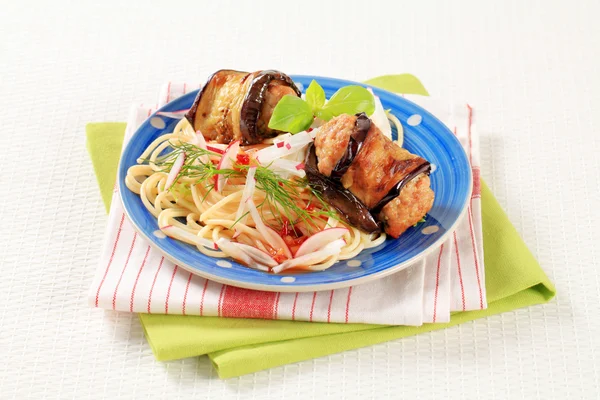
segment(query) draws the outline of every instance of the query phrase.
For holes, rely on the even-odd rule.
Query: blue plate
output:
[[[202,254],[193,246],[168,238],[160,238],[154,235],[158,228],[157,220],[146,210],[139,197],[126,187],[125,179],[128,168],[136,164],[136,160],[153,140],[164,133],[172,131],[178,121],[155,115],[145,121],[134,135],[126,147],[119,166],[119,181],[120,193],[126,213],[138,232],[175,263],[193,273],[215,281],[245,288],[272,291],[290,292],[326,290],[350,286],[380,278],[405,268],[439,246],[453,229],[465,210],[472,190],[472,179],[468,159],[460,143],[444,124],[424,109],[405,99],[387,91],[375,88],[374,93],[379,96],[385,109],[389,109],[402,123],[404,130],[404,148],[430,161],[436,167],[431,176],[431,185],[435,193],[434,205],[425,222],[409,229],[398,239],[389,239],[378,247],[364,251],[352,260],[340,261],[325,271],[306,273],[271,274],[250,269],[231,260],[216,259]],[[313,78],[323,87],[328,98],[341,87],[349,85],[366,85],[344,80],[311,76],[293,76],[294,81],[306,88]],[[190,108],[198,91],[185,95],[165,105],[159,111],[174,111]]]

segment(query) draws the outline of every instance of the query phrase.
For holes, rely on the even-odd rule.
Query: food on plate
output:
[[[252,73],[230,70],[221,70],[214,73],[199,92],[190,110],[185,116],[195,130],[200,130],[208,140],[214,140],[220,143],[227,143],[237,140],[246,145],[260,143],[263,139],[275,136],[282,132],[268,128],[268,123],[275,107],[281,98],[287,95],[299,97],[301,93],[291,79],[286,75],[278,71],[272,70],[257,71]]]
[[[341,88],[327,100],[323,89],[313,80],[303,98],[293,81],[283,73],[269,70],[250,73],[222,70],[213,74],[197,96],[190,110],[157,113],[168,118],[182,118],[171,132],[166,132],[151,143],[126,174],[127,188],[138,194],[148,211],[156,217],[160,231],[169,237],[196,246],[201,253],[216,257],[230,257],[247,266],[264,272],[277,273],[291,269],[317,271],[326,269],[338,261],[353,258],[365,249],[381,245],[388,235],[396,238],[430,211],[434,196],[429,180],[429,163],[392,142],[390,121],[398,120],[386,114],[378,98],[362,86],[354,85]]]
[[[363,113],[356,116],[343,115],[330,120],[319,129],[314,142],[319,172],[327,177],[340,182],[342,186],[359,199],[384,226],[386,233],[393,237],[397,238],[407,229],[422,219],[431,208],[434,200],[434,194],[431,188],[429,179],[430,165],[428,161],[411,153],[397,145],[383,134]]]

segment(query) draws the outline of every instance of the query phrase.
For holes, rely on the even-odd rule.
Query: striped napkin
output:
[[[296,293],[278,293],[257,291],[224,285],[195,276],[166,259],[137,233],[126,217],[115,186],[100,262],[88,295],[90,304],[95,307],[130,312],[292,320],[341,323],[359,323],[420,326],[424,323],[449,322],[451,311],[481,310],[487,307],[484,278],[478,143],[473,108],[465,104],[453,104],[422,96],[406,96],[441,119],[459,138],[469,157],[473,169],[474,189],[467,213],[456,230],[443,245],[424,259],[397,273],[373,282],[352,287],[320,292]],[[159,107],[189,91],[195,90],[199,85],[170,83],[162,87],[157,107],[133,106],[130,112],[124,142],[128,141],[139,125]]]

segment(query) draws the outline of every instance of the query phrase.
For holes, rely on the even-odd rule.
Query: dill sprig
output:
[[[306,179],[286,179],[280,176],[266,166],[256,165],[255,177],[257,189],[265,193],[265,201],[257,205],[263,214],[265,203],[281,226],[287,220],[293,225],[303,221],[309,231],[314,231],[318,226],[315,219],[323,217],[339,218],[335,212],[323,199],[319,193],[309,186]],[[220,169],[211,162],[202,162],[201,157],[219,155],[218,153],[212,152],[186,142],[170,143],[172,151],[155,162],[162,172],[169,172],[178,156],[183,152],[186,154],[185,162],[176,178],[176,182],[183,177],[192,179],[198,184],[204,184],[208,190],[202,200],[202,202],[213,189],[216,175],[222,175],[226,178],[245,177],[251,165],[247,165],[234,162],[234,168],[228,169]],[[311,209],[299,206],[300,195],[305,191],[309,192],[308,206],[314,202],[319,208]],[[174,190],[178,185],[174,185],[168,190]],[[233,227],[239,220],[234,222]]]

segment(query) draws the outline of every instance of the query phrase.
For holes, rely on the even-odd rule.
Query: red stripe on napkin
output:
[[[148,313],[151,313],[151,303],[153,291],[157,278],[158,275],[162,267],[164,261],[164,257],[162,257],[159,263],[157,270],[153,279],[149,293],[148,299],[147,310]]]
[[[166,297],[165,300],[165,314],[168,314],[169,301],[171,290],[172,285],[176,274],[178,269],[178,265],[175,265],[167,291]]]
[[[220,318],[222,316],[221,313],[221,307],[222,303],[223,295],[227,286],[226,285],[222,285],[220,292],[217,309],[217,314]]]
[[[316,300],[317,294],[316,290],[313,295],[312,302],[311,306],[310,313],[309,321],[312,322],[313,320],[313,314]]]
[[[455,249],[457,261],[458,272],[461,290],[462,304],[462,310],[465,311],[466,307],[465,298],[465,294],[462,275],[461,268],[460,257],[459,252],[459,248],[457,240],[456,232],[453,233],[454,239]]]
[[[119,279],[117,283],[113,294],[112,305],[113,310],[116,310],[116,300],[118,289],[122,280],[125,271],[129,263],[133,249],[135,245],[137,237],[137,232],[135,232],[132,241],[125,263],[120,275]]]
[[[186,315],[186,307],[187,297],[191,280],[192,280],[193,275],[194,274],[190,273],[187,282],[183,300],[182,307],[182,314],[185,315]]]
[[[471,241],[473,252],[475,266],[476,272],[477,281],[479,293],[480,305],[480,309],[484,309],[483,300],[483,294],[482,290],[480,274],[479,269],[479,264],[474,236],[474,231],[473,226],[471,208],[468,211],[468,216],[470,231]]]
[[[440,248],[437,265],[436,280],[436,286],[434,296],[434,300],[433,319],[433,323],[437,322],[436,321],[437,308],[438,296],[439,286],[440,272],[441,260],[443,252],[444,247],[443,243]]]
[[[295,295],[295,296],[292,309],[292,320],[295,320],[296,307],[299,294],[298,291]]]
[[[200,316],[203,316],[203,314],[204,300],[207,289],[208,283],[209,282],[206,278],[202,293],[201,297],[200,306]]]
[[[328,323],[331,322],[331,311],[333,299],[334,294],[334,290],[331,290],[329,302],[327,316],[327,321]]]
[[[274,317],[272,318],[277,319],[278,319],[278,311],[279,301],[281,294],[280,292],[277,292],[277,294],[275,302]]]
[[[472,167],[473,182],[473,186],[472,199],[475,198],[480,198],[481,196],[481,187],[480,168],[478,167]]]
[[[468,113],[468,132],[469,148],[470,162],[472,170],[473,180],[473,190],[471,198],[471,206],[468,210],[468,215],[470,232],[471,242],[478,286],[480,303],[480,309],[484,309],[483,302],[483,295],[479,270],[479,264],[474,235],[474,231],[472,219],[472,202],[473,198],[481,198],[481,189],[480,168],[473,166],[472,153],[473,153],[472,134],[473,112],[473,108],[467,103]]]
[[[130,312],[133,312],[133,307],[135,294],[139,278],[146,263],[148,255],[151,249],[151,246],[148,246],[147,250],[142,263],[139,270],[134,283],[130,300]]]
[[[249,318],[272,319],[274,318],[278,293],[274,292],[265,292],[240,288],[225,285],[226,289],[223,298],[221,308],[221,317],[244,318]]]
[[[345,315],[345,323],[348,323],[349,312],[350,302],[352,290],[352,286],[350,286],[348,291],[348,295],[346,304]]]

